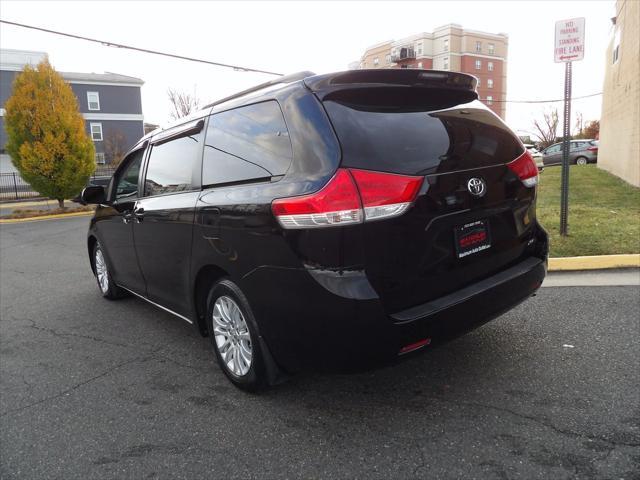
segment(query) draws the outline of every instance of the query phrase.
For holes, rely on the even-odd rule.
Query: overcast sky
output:
[[[553,1],[391,2],[203,2],[154,1],[132,2],[116,1],[38,2],[1,0],[0,17],[4,19],[141,47],[284,73],[306,70],[322,73],[346,69],[349,62],[359,59],[367,46],[389,39],[397,39],[450,23],[459,23],[465,28],[509,35],[508,77],[507,96],[509,100],[539,100],[563,98],[564,65],[553,63],[554,24],[556,20],[577,17],[586,17],[586,41],[585,60],[574,63],[573,96],[602,92],[606,48],[612,31],[610,19],[616,13],[614,0],[570,2]],[[108,47],[4,25],[0,25],[0,44],[2,48],[46,51],[56,69],[63,71],[96,72],[109,71],[142,78],[145,82],[142,93],[145,122],[167,123],[170,108],[166,93],[168,86],[197,93],[204,103],[272,78],[268,75],[242,72]],[[516,131],[531,130],[532,118],[541,116],[544,106],[507,104],[507,121]],[[586,120],[600,118],[601,97],[574,101],[573,112],[582,112]]]

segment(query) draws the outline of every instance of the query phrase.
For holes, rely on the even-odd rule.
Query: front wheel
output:
[[[95,243],[93,254],[93,259],[94,271],[98,286],[103,296],[104,297],[111,300],[120,298],[124,296],[124,291],[114,283],[101,245],[97,242]]]
[[[209,337],[220,367],[232,383],[239,388],[249,391],[261,390],[267,386],[267,374],[258,336],[257,327],[253,314],[246,298],[238,286],[226,279],[220,281],[213,286],[209,294],[207,304],[207,324],[210,333]]]
[[[578,157],[576,160],[576,164],[579,165],[587,165],[588,163],[587,158],[583,157]]]

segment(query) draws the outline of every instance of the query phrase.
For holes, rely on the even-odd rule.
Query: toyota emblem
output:
[[[487,190],[486,186],[486,182],[480,178],[475,177],[468,180],[467,186],[468,190],[473,196],[480,197],[484,196]]]

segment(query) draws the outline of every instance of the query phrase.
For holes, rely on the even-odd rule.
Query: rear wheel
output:
[[[246,298],[237,285],[228,280],[221,280],[213,286],[209,294],[207,305],[207,325],[210,333],[209,337],[220,367],[231,382],[239,388],[249,391],[257,391],[267,386],[266,368],[258,339],[257,327],[250,307]]]
[[[586,157],[578,157],[575,163],[578,165],[587,165],[588,163],[588,161]]]
[[[95,243],[93,254],[94,271],[98,285],[103,297],[113,300],[124,296],[124,291],[114,283],[110,271],[102,248],[99,242]]]

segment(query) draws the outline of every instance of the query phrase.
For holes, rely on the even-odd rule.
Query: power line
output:
[[[170,53],[147,49],[117,43],[109,41],[96,39],[74,34],[62,32],[35,26],[0,19],[0,23],[43,32],[66,37],[100,44],[105,46],[131,50],[151,54],[200,63],[223,67],[227,68],[231,68],[236,71],[251,72],[280,76],[285,75],[280,73],[228,64],[174,54]],[[555,99],[553,100],[491,100],[495,103],[509,103],[536,104],[562,102],[565,99]],[[602,95],[602,92],[572,98],[572,100],[582,99]]]
[[[284,74],[275,72],[228,64],[190,57],[164,52],[136,47],[117,43],[109,41],[96,39],[74,34],[67,33],[39,27],[0,19],[0,23],[11,25],[19,27],[71,38],[97,43],[105,46],[131,50],[189,61],[207,64],[221,67],[230,68],[236,71],[253,72],[279,76]]]
[[[491,100],[495,103],[516,103],[531,104],[548,103],[563,102],[565,99],[557,99],[553,100]],[[576,97],[572,97],[571,100],[575,100],[587,98],[602,95],[602,92],[581,96]]]

